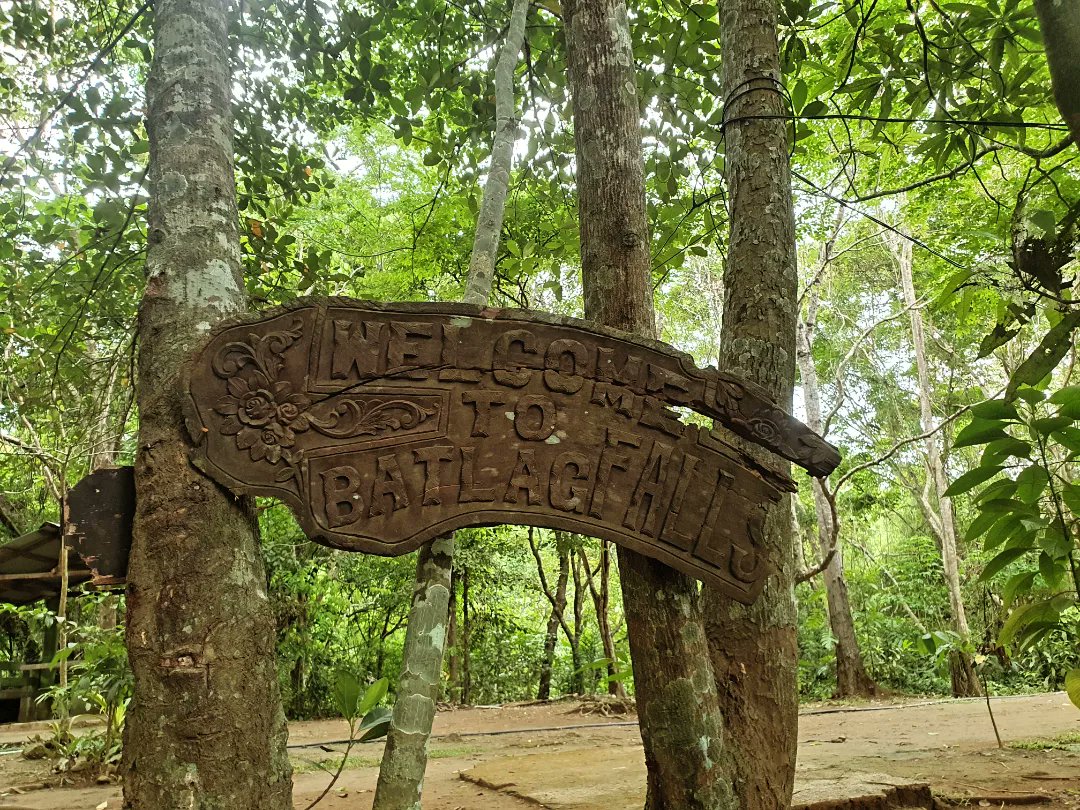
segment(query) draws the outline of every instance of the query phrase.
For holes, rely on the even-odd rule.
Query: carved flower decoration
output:
[[[284,448],[292,447],[295,442],[295,432],[307,430],[311,421],[306,412],[312,401],[303,394],[292,393],[291,384],[283,381],[271,382],[263,372],[254,372],[248,377],[234,376],[227,380],[228,395],[220,399],[215,406],[215,410],[226,417],[220,431],[226,435],[236,435],[237,448],[248,450],[253,462],[265,459],[272,463],[278,463]]]
[[[768,443],[775,443],[781,441],[782,439],[779,429],[774,422],[766,418],[755,418],[750,421],[750,431],[753,438],[761,442]]]

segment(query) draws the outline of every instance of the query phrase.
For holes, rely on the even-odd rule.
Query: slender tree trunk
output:
[[[460,688],[461,672],[460,634],[458,619],[458,602],[457,593],[459,585],[459,575],[455,568],[451,573],[450,588],[448,607],[448,624],[447,643],[449,655],[448,677],[449,685],[449,698],[452,703],[459,703],[461,699],[461,692]]]
[[[837,689],[836,696],[841,698],[870,696],[876,692],[876,686],[866,671],[856,635],[844,572],[842,552],[839,542],[839,526],[835,525],[823,482],[819,479],[811,479],[816,514],[821,562],[825,562],[827,555],[834,553],[822,573],[825,584],[830,626],[835,643]],[[812,346],[818,304],[817,285],[808,290],[806,320],[798,324],[797,360],[801,379],[808,426],[820,435],[824,435],[819,382],[812,352]]]
[[[786,132],[787,111],[778,87],[781,81],[777,36],[778,3],[774,0],[720,0],[722,83],[725,101],[726,169],[730,215],[730,245],[724,276],[724,307],[718,367],[762,385],[781,406],[790,409],[794,382],[797,293],[796,248]],[[710,587],[702,589],[706,627],[726,734],[724,755],[733,759],[733,778],[739,810],[778,810],[789,807],[793,786],[798,721],[796,615],[793,587],[794,556],[789,503],[786,499],[769,511],[759,551],[773,572],[753,606],[739,605]],[[788,464],[751,448],[764,462],[785,470]]]
[[[575,694],[585,694],[586,688],[584,665],[581,656],[581,641],[584,630],[584,610],[585,587],[582,578],[581,567],[579,558],[570,551],[570,563],[574,586],[573,605],[573,629],[571,634],[568,630],[568,640],[571,647],[573,672],[572,689]]]
[[[470,583],[469,568],[462,568],[461,573],[462,586],[461,590],[462,596],[462,633],[461,637],[462,653],[462,696],[461,700],[464,705],[469,705],[472,699],[471,680],[471,640],[472,632],[470,596],[469,598]]]
[[[563,621],[567,602],[567,591],[570,568],[568,551],[560,549],[558,553],[559,567],[559,576],[553,593],[549,588],[539,558],[538,549],[533,548],[537,557],[542,587],[551,607],[551,611],[545,632],[544,655],[542,662],[537,695],[538,700],[550,700],[551,683],[555,652],[560,625]]]
[[[605,658],[609,661],[606,668],[608,677],[608,693],[613,696],[626,697],[625,685],[613,679],[616,673],[615,661],[617,657],[609,615],[610,593],[610,545],[605,541],[600,541],[600,557],[596,572],[592,570],[587,554],[583,548],[578,549],[587,576],[588,586],[593,602],[597,623]],[[598,588],[595,582],[597,575],[601,581]]]
[[[575,133],[585,316],[598,323],[652,338],[655,332],[638,101],[627,10],[623,0],[571,0],[563,4]],[[715,685],[706,651],[696,581],[656,561],[621,547],[618,554],[635,681],[639,720],[648,771],[647,809],[656,810],[738,809],[724,770],[722,730]]]
[[[291,807],[291,776],[275,661],[275,627],[267,596],[266,577],[250,503],[237,499],[196,471],[188,462],[177,375],[183,360],[214,322],[244,308],[233,169],[226,4],[220,0],[159,0],[155,6],[155,55],[147,87],[150,148],[147,284],[139,315],[139,451],[136,461],[137,506],[127,584],[127,644],[136,686],[125,729],[124,807],[134,810],[204,809],[271,810]]]
[[[955,516],[951,499],[945,495],[948,483],[941,452],[940,435],[931,435],[925,441],[928,487],[934,494],[936,502],[936,516],[928,502],[931,527],[938,536],[954,629],[966,646],[970,642],[970,632],[961,590]],[[911,243],[905,240],[893,245],[893,251],[899,267],[905,301],[910,310],[912,340],[916,359],[921,430],[925,433],[935,428],[932,406],[932,394],[925,342],[923,313],[917,306],[917,299],[913,278],[913,260]],[[959,651],[949,656],[953,696],[980,696],[981,691],[971,656]]]
[[[454,546],[452,534],[421,547],[418,554],[416,582],[403,655],[403,666],[372,810],[408,810],[420,805],[427,754],[427,744],[435,713],[435,701],[440,683]],[[465,303],[487,304],[490,294],[510,175],[512,154],[518,127],[513,81],[523,43],[529,0],[514,0],[507,36],[495,66],[496,123],[492,152],[492,162],[483,195],[464,296]],[[467,700],[467,688],[463,690],[463,700]]]
[[[1073,142],[1080,149],[1080,46],[1080,0],[1035,0],[1034,4],[1043,36],[1054,95],[1060,114],[1070,129]]]

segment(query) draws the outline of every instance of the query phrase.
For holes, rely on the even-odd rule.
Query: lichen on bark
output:
[[[652,338],[655,334],[642,150],[633,56],[626,7],[622,0],[570,0],[563,5],[575,129],[582,272],[586,318],[602,324]],[[696,581],[656,561],[620,546],[618,555],[642,737],[648,771],[647,809],[652,810],[735,810],[739,807],[730,785],[716,687],[707,655]]]
[[[267,599],[264,569],[251,508],[197,472],[189,463],[180,404],[180,365],[211,324],[244,308],[232,156],[226,8],[219,0],[162,0],[155,5],[155,56],[147,86],[150,147],[147,284],[139,315],[139,449],[136,460],[137,507],[127,581],[127,644],[136,686],[124,733],[124,806],[130,809],[283,810],[291,807],[291,770],[286,752],[286,725],[279,698],[275,656],[275,627]]]

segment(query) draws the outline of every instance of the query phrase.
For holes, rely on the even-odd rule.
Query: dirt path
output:
[[[998,750],[983,702],[881,703],[852,707],[808,706],[801,716],[797,797],[814,783],[838,784],[854,774],[877,774],[930,782],[936,794],[971,799],[973,806],[1004,806],[1000,800],[1042,796],[1050,801],[1036,805],[1051,810],[1080,810],[1080,714],[1062,693],[993,700],[999,727],[1006,743],[1072,734],[1072,748]],[[541,806],[562,810],[638,810],[642,805],[645,772],[634,718],[606,718],[581,713],[577,703],[448,710],[437,717],[425,793],[425,810],[507,810]],[[112,810],[120,807],[118,786],[60,787],[14,794],[12,786],[28,787],[50,779],[45,765],[8,754],[0,757],[0,810],[92,810],[103,805]],[[295,804],[301,810],[326,786],[329,776],[315,765],[336,766],[347,730],[341,720],[297,723],[290,726],[290,746],[296,768]],[[328,810],[369,810],[382,745],[370,744],[355,747],[348,768],[336,787],[319,806]],[[26,728],[0,726],[0,744],[26,738]]]

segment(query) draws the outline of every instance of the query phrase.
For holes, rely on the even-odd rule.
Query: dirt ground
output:
[[[935,795],[961,800],[974,807],[1014,807],[1034,804],[1047,810],[1080,810],[1080,714],[1063,693],[992,700],[1000,732],[1007,745],[1025,741],[1025,747],[998,749],[984,701],[887,701],[849,706],[817,705],[804,708],[801,718],[796,803],[823,786],[843,784],[858,775],[874,784],[889,778],[930,782]],[[425,810],[507,810],[539,806],[559,810],[639,810],[644,794],[644,764],[634,718],[583,713],[577,701],[549,704],[459,709],[440,713],[436,723],[425,789]],[[0,754],[0,810],[114,810],[121,805],[118,785],[60,786],[46,763]],[[296,723],[290,726],[290,746],[294,762],[296,807],[303,808],[320,793],[330,778],[323,768],[337,767],[347,730],[343,720]],[[369,810],[382,744],[367,744],[355,747],[348,767],[333,791],[318,805],[326,810]],[[34,732],[21,726],[0,726],[0,752]],[[1057,738],[1056,747],[1043,748],[1029,741]]]

